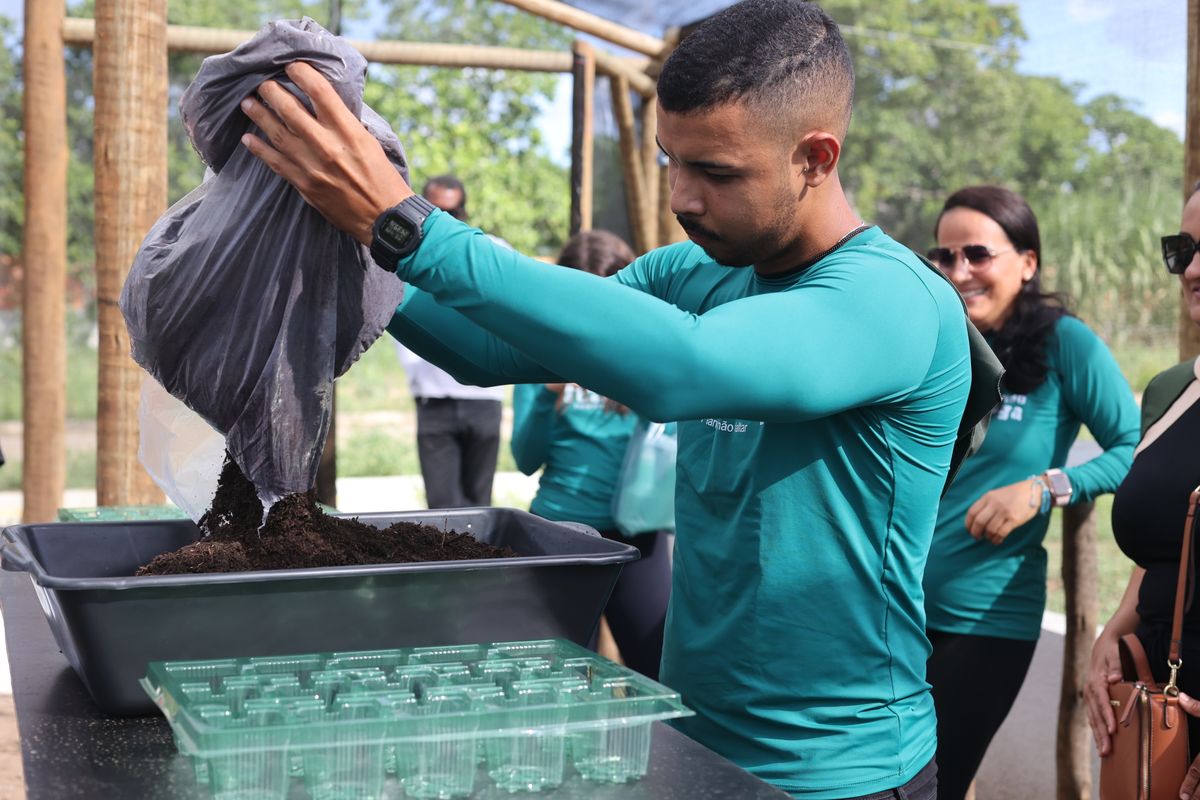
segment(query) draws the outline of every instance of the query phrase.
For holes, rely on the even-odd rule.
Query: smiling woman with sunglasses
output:
[[[1006,369],[1002,388],[1005,400],[994,415],[984,445],[964,465],[942,501],[924,580],[928,633],[933,649],[927,669],[938,717],[939,799],[962,800],[993,736],[1007,714],[1023,682],[1035,649],[1045,604],[1047,559],[1043,543],[1052,507],[1086,501],[1116,488],[1128,469],[1137,437],[1137,405],[1114,359],[1099,338],[1064,308],[1061,298],[1040,289],[1041,246],[1036,218],[1025,200],[1015,193],[993,185],[961,188],[947,200],[934,228],[938,245],[928,254],[962,293],[972,322],[982,331]],[[1104,452],[1087,463],[1063,470],[1068,452],[1082,425],[1087,425]]]
[[[1111,754],[1110,737],[1117,728],[1107,692],[1108,684],[1122,679],[1117,643],[1124,634],[1135,633],[1145,652],[1156,681],[1167,682],[1167,661],[1184,521],[1190,493],[1200,482],[1200,458],[1196,455],[1200,436],[1200,359],[1189,359],[1157,375],[1145,388],[1142,401],[1142,435],[1131,469],[1115,495],[1112,514],[1113,535],[1121,549],[1136,564],[1119,607],[1094,644],[1090,676],[1085,694],[1092,730],[1101,757]],[[1184,209],[1179,233],[1162,237],[1162,254],[1167,271],[1178,277],[1191,321],[1200,327],[1200,263],[1195,242],[1200,238],[1200,184],[1196,185]],[[1194,698],[1200,696],[1200,602],[1192,603],[1184,613],[1181,657],[1184,664],[1178,674],[1180,704],[1189,714],[1189,743],[1194,759],[1200,749],[1200,704]],[[1190,773],[1181,790],[1195,797],[1199,773]]]

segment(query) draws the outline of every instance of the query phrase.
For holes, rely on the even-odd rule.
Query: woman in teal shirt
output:
[[[924,580],[927,629],[933,648],[927,671],[938,715],[939,798],[963,798],[992,738],[1011,707],[1029,667],[1039,634],[1046,593],[1046,554],[1043,543],[1052,507],[1087,501],[1116,488],[1128,470],[1138,438],[1138,410],[1128,386],[1109,351],[1096,335],[1064,308],[1061,298],[1040,289],[1040,237],[1035,216],[1023,197],[999,186],[975,186],[958,190],[946,201],[936,226],[937,246],[928,255],[959,288],[973,322],[984,333],[1005,368],[1003,403],[995,412],[983,447],[964,464],[941,504]],[[1084,464],[1062,469],[1082,424],[1087,426],[1104,452]]]
[[[662,652],[663,632],[671,582],[668,531],[651,531],[627,538],[617,530],[610,510],[626,448],[639,417],[604,397],[574,383],[517,384],[513,396],[514,419],[511,446],[518,469],[529,475],[543,469],[530,511],[551,520],[580,522],[596,528],[604,537],[638,547],[641,559],[624,567],[604,612],[626,666],[657,679]],[[582,231],[570,239],[561,252],[557,263],[607,278],[634,260],[634,253],[621,238],[605,230]]]

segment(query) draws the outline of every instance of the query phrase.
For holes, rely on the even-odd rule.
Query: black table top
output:
[[[207,798],[209,793],[195,783],[189,761],[177,753],[166,721],[160,716],[133,718],[107,716],[99,712],[56,645],[27,574],[0,571],[0,594],[28,800],[61,800],[77,798],[189,800]],[[547,795],[511,794],[490,789],[476,794],[492,799],[545,796],[554,800],[600,800],[737,798],[743,800],[786,798],[784,794],[664,724],[654,722],[649,769],[644,779],[626,785],[608,785],[585,782],[575,776]],[[399,788],[390,779],[386,798],[400,798]],[[290,800],[307,797],[297,784]]]

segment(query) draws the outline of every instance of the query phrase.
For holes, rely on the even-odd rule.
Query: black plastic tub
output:
[[[585,525],[551,522],[514,509],[481,508],[356,515],[364,522],[381,527],[403,520],[470,534],[481,541],[516,551],[517,558],[133,578],[136,569],[156,556],[199,539],[200,531],[188,520],[17,525],[4,529],[0,557],[4,570],[28,572],[59,647],[102,712],[124,715],[151,714],[157,711],[137,681],[145,675],[148,662],[554,638],[587,644],[623,565],[640,557],[636,548],[604,539]]]

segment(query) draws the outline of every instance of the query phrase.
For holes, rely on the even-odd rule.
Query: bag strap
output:
[[[1142,645],[1136,634],[1130,633],[1122,636],[1118,642],[1118,650],[1123,676],[1126,680],[1133,679],[1145,685],[1152,690],[1157,689],[1148,658]]]
[[[1193,579],[1192,546],[1194,535],[1197,507],[1200,502],[1200,485],[1190,494],[1188,511],[1185,522],[1174,608],[1168,663],[1170,671],[1170,679],[1164,691],[1170,695],[1177,695],[1179,690],[1176,685],[1177,672],[1182,665],[1181,649],[1182,626],[1185,603],[1189,606]]]

